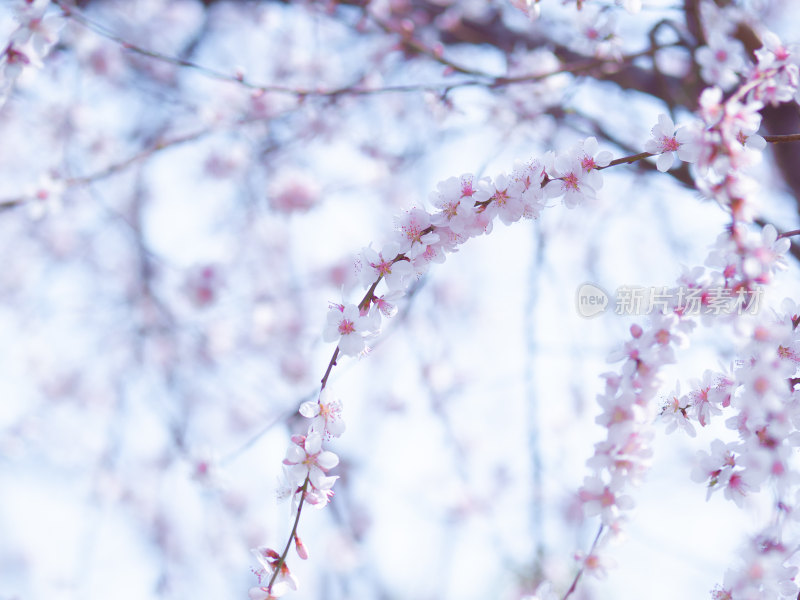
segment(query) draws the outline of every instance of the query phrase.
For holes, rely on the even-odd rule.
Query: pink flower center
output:
[[[494,201],[500,206],[504,206],[508,199],[508,195],[507,190],[497,190],[493,197]]]
[[[354,333],[355,331],[354,323],[348,319],[344,319],[339,323],[338,330],[341,335],[346,335]]]
[[[412,222],[407,225],[402,227],[403,232],[409,240],[419,242],[422,235],[422,230],[417,223]]]
[[[27,55],[22,52],[17,50],[10,46],[6,49],[7,60],[9,64],[23,64],[27,65],[31,63]]]
[[[660,142],[660,146],[663,152],[677,151],[680,147],[681,143],[677,141],[676,137],[669,137],[663,136]]]
[[[599,499],[602,506],[606,507],[614,505],[616,500],[614,494],[607,488],[605,488],[602,494]]]
[[[737,134],[736,138],[739,143],[744,146],[747,142],[748,136],[745,135],[743,131],[741,131]]]
[[[376,264],[372,263],[371,264],[372,267],[377,270],[380,275],[384,277],[392,273],[391,267],[393,263],[390,261],[382,260],[381,262]]]
[[[570,173],[562,178],[564,182],[564,187],[569,190],[579,191],[579,182],[578,178],[574,173]]]
[[[451,219],[457,215],[457,210],[460,204],[460,201],[451,202],[447,203],[443,209],[444,214],[447,216],[448,220]]]
[[[587,172],[599,168],[597,164],[593,158],[585,155],[581,162],[582,169]]]

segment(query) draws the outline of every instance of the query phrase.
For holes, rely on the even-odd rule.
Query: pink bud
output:
[[[633,337],[637,339],[641,337],[643,333],[643,329],[637,324],[635,324],[630,327],[630,331]]]
[[[295,534],[294,538],[296,550],[300,558],[304,560],[308,559],[308,553],[306,548],[298,536]]]

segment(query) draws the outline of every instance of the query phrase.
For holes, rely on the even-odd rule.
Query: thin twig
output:
[[[788,134],[784,135],[768,135],[763,137],[767,142],[776,143],[783,143],[800,141],[800,134]]]
[[[310,481],[310,474],[306,476],[303,486],[298,490],[300,498],[294,523],[287,543],[278,561],[274,566],[273,573],[267,586],[268,593],[271,593],[271,589],[278,575],[285,563],[292,542],[296,535],[300,517],[305,498],[305,493]]]
[[[578,583],[585,569],[585,562],[578,571],[575,576],[570,587],[561,600],[566,600],[576,589]],[[588,554],[590,557],[594,552],[595,550],[601,535],[604,529],[604,525],[601,523]]]

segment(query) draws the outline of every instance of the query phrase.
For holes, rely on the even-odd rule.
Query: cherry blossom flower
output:
[[[332,487],[339,476],[325,477],[319,481],[319,485],[313,486],[306,490],[303,497],[306,503],[319,509],[327,505],[334,493]],[[295,503],[292,510],[293,514],[297,511],[297,507]],[[293,499],[296,504],[298,494],[296,494]]]
[[[546,196],[551,197],[563,196],[564,205],[568,208],[575,208],[585,199],[596,199],[596,192],[602,185],[602,177],[596,169],[584,170],[579,157],[571,153],[550,157],[551,163],[547,167],[547,172],[551,180],[546,185],[544,190]]]
[[[520,197],[523,207],[522,218],[534,219],[538,217],[545,204],[545,196],[542,186],[545,175],[545,170],[543,165],[537,160],[531,160],[524,163],[520,162],[516,163],[512,172],[512,177],[516,180],[521,182],[523,186],[523,190]]]
[[[711,441],[711,452],[698,451],[696,455],[695,465],[692,471],[691,478],[697,482],[705,482],[710,480],[710,486],[715,483],[714,479],[719,475],[721,469],[735,466],[735,459],[733,454],[734,444],[726,444],[718,439]]]
[[[46,174],[41,176],[35,185],[26,189],[25,196],[30,198],[28,206],[29,213],[32,219],[37,220],[49,214],[55,214],[60,212],[62,208],[62,198],[66,185],[63,180],[50,174]]]
[[[64,18],[58,13],[45,14],[50,4],[50,0],[17,0],[14,7],[14,15],[20,26],[12,33],[7,44],[0,57],[0,65],[2,69],[0,101],[4,100],[9,94],[14,83],[25,67],[41,67],[43,59],[58,40],[58,34],[64,23]]]
[[[771,224],[767,224],[763,228],[759,239],[753,246],[743,267],[745,272],[761,281],[768,281],[771,273],[788,269],[786,254],[792,244],[788,238],[779,238],[776,228]]]
[[[361,257],[357,263],[360,268],[359,273],[363,285],[368,288],[381,276],[391,291],[401,290],[405,288],[407,278],[412,275],[413,270],[409,261],[404,259],[395,260],[400,254],[400,245],[395,242],[389,242],[379,253],[370,247],[364,248],[361,253]]]
[[[355,356],[364,350],[366,344],[363,335],[369,332],[368,323],[357,306],[353,304],[332,306],[327,316],[327,320],[322,339],[327,342],[338,341],[339,350],[346,355]]]
[[[396,302],[402,298],[404,294],[402,291],[394,291],[379,296],[373,295],[371,302],[380,312],[380,313],[386,317],[391,317],[395,315],[397,311],[397,307]]]
[[[574,151],[577,156],[583,170],[587,172],[605,167],[611,162],[613,155],[608,151],[599,151],[599,145],[596,138],[592,136],[578,143]],[[600,188],[601,183],[596,186]]]
[[[717,382],[714,374],[711,370],[706,370],[701,381],[694,382],[692,391],[688,394],[688,398],[693,416],[699,422],[701,426],[706,427],[709,423],[711,416],[722,414],[721,408],[716,405],[715,401],[718,397],[711,392]]]
[[[65,22],[64,17],[57,12],[46,13],[51,4],[50,0],[23,0],[15,2],[14,16],[20,26],[12,36],[12,41],[22,45],[30,41],[33,51],[40,57],[44,57],[58,40],[58,34]]]
[[[524,187],[523,181],[512,178],[504,174],[500,174],[491,182],[485,179],[479,182],[479,190],[486,196],[489,203],[486,208],[486,213],[493,217],[497,215],[504,224],[508,225],[519,220],[523,216],[524,208],[521,198]]]
[[[598,579],[605,579],[608,574],[608,569],[616,566],[616,561],[608,556],[603,554],[597,549],[585,555],[581,552],[575,553],[575,558],[581,563],[581,567],[589,574]]]
[[[309,430],[324,435],[328,440],[332,437],[338,437],[345,431],[345,424],[341,417],[342,405],[340,400],[330,400],[330,393],[326,387],[320,393],[318,401],[308,401],[303,403],[300,407],[299,411],[301,415],[312,420]]]
[[[768,530],[751,537],[743,553],[741,563],[738,568],[726,570],[722,586],[718,586],[712,594],[713,600],[734,600],[738,598],[770,598],[794,600],[798,597],[798,585],[795,580],[799,569],[795,566],[786,564],[796,551],[781,542],[774,531]]]
[[[618,28],[614,13],[597,6],[588,6],[581,10],[578,16],[578,29],[582,35],[576,36],[572,42],[572,46],[578,51],[585,54],[590,54],[600,58],[618,60],[622,58],[622,40],[617,32]]]
[[[286,563],[280,561],[280,555],[273,549],[262,546],[251,550],[256,559],[263,568],[255,572],[259,580],[259,585],[249,589],[249,596],[251,600],[267,600],[280,597],[291,591],[297,591],[299,586],[296,578],[290,571]],[[279,563],[280,570],[272,585],[268,587],[262,584],[267,583],[272,576]]]
[[[728,90],[738,83],[739,79],[738,75],[744,68],[745,63],[744,48],[739,40],[714,31],[708,38],[708,45],[698,48],[695,53],[695,58],[701,69],[701,76],[707,83],[718,86],[724,90]]]
[[[645,143],[645,151],[658,155],[657,164],[659,171],[665,172],[672,167],[676,156],[681,160],[688,162],[693,162],[697,161],[698,151],[696,144],[696,139],[687,128],[679,128],[676,133],[675,125],[671,118],[665,114],[660,114],[658,120],[658,124],[651,129],[652,138]]]
[[[307,478],[312,486],[317,489],[329,489],[332,485],[331,478],[325,475],[328,470],[336,466],[339,461],[338,456],[332,452],[322,449],[322,434],[313,430],[306,436],[292,435],[292,444],[288,449],[283,464],[287,466],[287,474],[290,484],[301,486]]]
[[[413,261],[413,265],[415,273],[420,276],[426,272],[431,263],[443,263],[445,260],[445,254],[442,245],[437,241],[436,243],[429,244],[425,247],[424,251],[418,254]]]
[[[626,495],[620,495],[610,486],[604,483],[598,476],[587,476],[582,487],[579,492],[579,497],[583,503],[586,516],[600,515],[603,524],[609,525],[619,518],[619,511],[632,509],[634,505],[633,499]]]
[[[464,174],[459,178],[451,177],[437,184],[437,190],[431,193],[430,198],[433,205],[437,207],[440,211],[431,217],[431,222],[438,226],[446,226],[456,233],[463,233],[472,219],[475,212],[475,196],[477,191],[474,185],[472,174]]]
[[[765,32],[762,36],[763,46],[755,51],[757,64],[749,75],[749,79],[758,83],[750,95],[753,99],[774,105],[791,100],[798,92],[798,87],[800,83],[800,71],[795,58],[793,61],[792,51],[784,45],[776,35],[770,32]]]
[[[399,253],[405,254],[408,259],[413,260],[419,253],[424,252],[426,245],[438,242],[438,235],[432,231],[431,215],[422,209],[417,208],[413,208],[401,217],[398,222],[398,230],[397,234]]]
[[[716,86],[712,86],[704,89],[700,95],[698,114],[707,126],[713,126],[717,124],[724,114],[725,108],[723,102],[723,90]]]
[[[670,434],[679,427],[691,437],[696,437],[696,432],[687,415],[688,401],[687,397],[681,397],[679,384],[678,384],[672,397],[663,405],[660,414],[661,418],[666,424],[665,433]]]

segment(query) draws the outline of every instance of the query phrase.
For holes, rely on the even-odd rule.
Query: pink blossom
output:
[[[365,346],[364,334],[368,333],[368,323],[357,306],[353,304],[346,305],[334,305],[328,312],[326,325],[323,334],[324,341],[329,342],[338,341],[339,350],[346,355],[355,356],[364,350]]]
[[[479,189],[488,199],[489,203],[486,207],[486,214],[493,216],[497,215],[504,224],[508,225],[519,220],[523,216],[524,208],[521,198],[522,193],[525,189],[523,181],[509,177],[504,174],[500,174],[492,181],[482,179],[479,183]]]
[[[551,180],[545,186],[545,195],[549,197],[563,196],[564,205],[568,208],[575,208],[585,199],[596,199],[596,193],[602,186],[602,177],[596,169],[587,170],[584,169],[578,156],[573,152],[567,154],[562,154],[550,159],[552,163],[547,166],[547,173]]]
[[[751,538],[743,553],[741,564],[737,568],[726,571],[722,586],[718,586],[712,594],[713,600],[734,600],[738,598],[770,598],[794,600],[798,597],[798,585],[795,580],[799,568],[788,563],[797,550],[782,543],[774,531],[768,529],[762,533]]]
[[[619,518],[619,511],[633,508],[634,503],[632,497],[625,495],[620,495],[608,485],[604,484],[600,478],[595,476],[587,476],[582,487],[579,492],[579,496],[584,506],[586,516],[600,515],[603,524],[609,525]]]
[[[722,488],[720,484],[725,485],[729,480],[736,464],[736,459],[733,451],[736,445],[723,443],[720,439],[714,439],[711,444],[711,452],[698,451],[695,460],[695,464],[691,473],[692,480],[699,483],[708,482],[707,499],[715,491]]]
[[[545,175],[545,170],[543,165],[537,160],[531,160],[525,163],[517,162],[512,173],[512,177],[516,180],[521,182],[523,186],[523,190],[520,197],[523,207],[522,218],[534,219],[538,217],[545,203],[545,197],[542,185]]]
[[[792,244],[788,238],[779,238],[776,228],[772,224],[767,224],[762,229],[760,239],[756,239],[749,247],[749,255],[743,267],[746,273],[761,281],[768,281],[771,273],[788,269],[786,254]]]
[[[437,184],[437,190],[431,193],[431,202],[440,210],[431,217],[431,223],[437,226],[447,226],[457,234],[463,234],[467,230],[475,214],[475,200],[483,197],[478,191],[472,175],[464,174],[460,178],[452,177]]]
[[[398,231],[397,235],[399,252],[405,254],[411,261],[418,254],[424,251],[426,245],[433,243],[438,241],[438,235],[433,232],[430,214],[423,210],[418,208],[413,208],[401,217],[398,222]]]
[[[20,26],[12,36],[11,41],[20,45],[29,43],[37,58],[44,58],[58,40],[58,35],[65,22],[64,17],[56,12],[46,14],[50,1],[37,0],[33,1],[24,0],[16,4],[15,16]]]
[[[403,297],[403,292],[399,291],[394,291],[379,296],[373,295],[371,302],[385,317],[391,317],[395,315],[397,311],[396,302]]]
[[[409,261],[403,258],[396,260],[401,253],[399,244],[395,242],[390,242],[378,253],[370,247],[364,248],[361,253],[361,257],[358,263],[360,268],[359,272],[363,286],[368,287],[380,278],[384,280],[391,291],[405,289],[407,278],[412,274],[413,270]]]
[[[695,58],[701,69],[701,76],[707,83],[718,86],[724,90],[728,90],[738,83],[739,79],[738,74],[744,69],[745,61],[743,44],[734,38],[715,32],[708,37],[708,45],[698,48],[695,53]]]
[[[433,243],[426,245],[424,251],[418,254],[413,261],[414,272],[419,276],[426,272],[431,263],[443,263],[445,260],[445,254],[442,246],[438,241]]]
[[[263,568],[255,572],[259,579],[259,585],[250,589],[249,596],[251,600],[268,600],[282,596],[291,591],[297,591],[299,586],[296,578],[290,571],[285,561],[281,563],[279,553],[272,549],[263,546],[250,550]],[[271,586],[267,585],[279,563],[280,571]]]
[[[710,420],[711,415],[718,415],[722,414],[721,408],[715,404],[716,397],[711,391],[716,384],[716,379],[714,375],[710,370],[706,370],[701,381],[694,382],[693,386],[693,390],[689,393],[688,397],[693,415],[703,428],[708,425]]]
[[[660,414],[661,418],[666,424],[665,433],[670,434],[679,427],[691,437],[696,437],[696,432],[687,415],[688,402],[688,398],[680,396],[680,387],[678,384],[674,393],[671,397],[662,407]]]
[[[310,484],[316,488],[325,488],[327,483],[325,473],[338,464],[339,460],[336,454],[322,449],[322,436],[319,432],[313,431],[306,436],[292,436],[292,444],[288,449],[283,464],[288,467],[287,472],[290,483],[301,486],[307,477]]]
[[[587,172],[605,167],[611,162],[613,155],[608,151],[599,151],[599,145],[596,138],[592,136],[587,138],[579,143],[574,151],[577,156],[583,170]]]
[[[616,566],[616,561],[606,555],[601,553],[598,548],[586,555],[582,553],[576,553],[575,557],[581,564],[586,573],[593,576],[598,579],[605,579],[608,574],[608,569]]]
[[[759,83],[749,95],[755,100],[774,105],[791,100],[797,94],[800,81],[800,71],[791,50],[784,45],[776,35],[770,32],[765,32],[762,36],[764,46],[754,52],[758,63],[749,75],[750,80]]]
[[[659,171],[665,172],[672,167],[676,156],[681,160],[688,162],[696,162],[698,153],[695,138],[687,128],[681,128],[677,130],[671,118],[665,114],[660,114],[658,120],[658,124],[652,128],[651,137],[645,144],[645,151],[658,155],[657,164]]]
[[[322,434],[328,439],[332,437],[338,437],[345,431],[345,424],[341,417],[342,405],[340,400],[330,400],[330,393],[326,387],[321,391],[317,401],[308,401],[303,403],[300,407],[299,411],[301,415],[312,420],[309,430]]]

